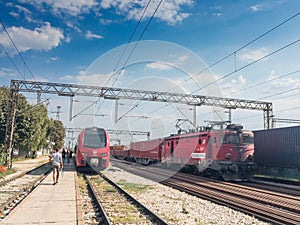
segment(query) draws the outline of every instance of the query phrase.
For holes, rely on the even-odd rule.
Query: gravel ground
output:
[[[181,225],[185,224],[190,225],[206,225],[210,224],[225,225],[239,224],[237,225],[266,225],[267,223],[260,221],[255,218],[234,210],[230,208],[213,203],[209,201],[198,198],[185,193],[138,176],[131,174],[116,167],[111,166],[104,171],[104,172],[108,177],[115,181],[124,180],[127,182],[141,184],[151,186],[147,190],[141,193],[134,193],[133,195],[145,205],[164,219],[171,225]]]

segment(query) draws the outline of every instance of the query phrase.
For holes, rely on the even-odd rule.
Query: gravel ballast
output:
[[[146,191],[130,193],[136,198],[145,205],[164,219],[171,225],[181,225],[185,224],[192,225],[206,225],[210,224],[225,225],[239,224],[240,225],[264,225],[268,224],[250,216],[227,207],[210,202],[172,188],[165,186],[153,181],[134,175],[116,167],[111,166],[104,171],[104,174],[114,181],[117,182],[122,180],[131,183],[149,185],[149,187]]]

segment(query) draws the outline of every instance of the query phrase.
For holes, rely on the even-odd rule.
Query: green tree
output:
[[[4,86],[3,86],[1,87],[0,88],[0,144],[4,144],[5,133],[6,129],[7,112],[7,108],[9,100],[9,94],[10,92],[8,88]]]
[[[62,148],[64,146],[65,130],[65,129],[61,121],[51,119],[50,121],[50,125],[48,129],[47,136],[48,137],[50,141],[55,142],[55,146],[58,148]]]
[[[48,146],[48,140],[56,143],[56,146],[60,148],[64,146],[65,131],[64,127],[61,121],[49,119],[47,109],[44,105],[31,105],[22,94],[18,94],[16,117],[15,123],[14,140],[13,146],[22,150],[28,153],[36,152],[37,151]],[[4,151],[3,146],[4,146],[8,106],[10,95],[10,88],[3,86],[0,89],[0,143],[1,151]]]

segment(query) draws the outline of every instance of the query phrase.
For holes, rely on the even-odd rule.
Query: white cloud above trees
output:
[[[17,47],[19,52],[24,52],[29,50],[33,50],[48,51],[60,45],[65,38],[62,30],[58,28],[52,27],[50,23],[46,22],[43,26],[37,27],[33,30],[27,29],[23,27],[18,27],[14,26],[7,28],[7,31],[11,37]],[[0,34],[1,43],[6,49],[10,49],[11,51],[15,52],[13,45],[7,34],[3,30]]]

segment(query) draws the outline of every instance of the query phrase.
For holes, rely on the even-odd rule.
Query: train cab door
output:
[[[170,155],[172,157],[174,157],[174,142],[176,141],[172,140],[171,141]]]
[[[218,149],[217,146],[217,138],[214,136],[208,136],[208,141],[206,149],[206,159],[209,160],[213,160],[217,154]]]

